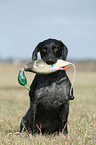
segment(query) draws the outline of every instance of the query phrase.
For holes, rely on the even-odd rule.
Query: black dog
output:
[[[41,132],[44,133],[51,133],[58,132],[56,133],[63,132],[65,135],[68,131],[67,130],[67,121],[69,110],[69,100],[71,99],[70,92],[71,84],[65,71],[57,71],[53,73],[45,75],[37,74],[36,75],[31,85],[29,93],[30,99],[30,107],[26,114],[23,118],[21,122],[20,128],[20,132],[23,130],[27,130],[28,132],[32,134]],[[35,60],[37,59],[37,53],[40,52],[41,56],[42,59],[48,64],[54,64],[59,59],[66,60],[67,55],[68,51],[67,47],[60,41],[59,41],[55,39],[49,39],[39,43],[35,49],[33,53],[32,59]],[[71,94],[73,97],[73,90],[72,88]]]

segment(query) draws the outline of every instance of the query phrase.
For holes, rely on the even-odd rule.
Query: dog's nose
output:
[[[47,64],[51,65],[57,62],[55,61],[57,60],[53,60],[51,59],[47,61]]]
[[[51,65],[52,63],[53,65],[53,61],[48,61],[47,64]]]

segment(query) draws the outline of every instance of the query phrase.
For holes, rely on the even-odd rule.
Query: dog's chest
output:
[[[52,82],[51,84],[50,81],[52,80],[47,81],[49,80],[46,81],[46,79],[44,82],[40,81],[39,84],[39,86],[43,86],[38,88],[38,85],[35,93],[36,100],[38,100],[38,102],[42,102],[46,104],[47,101],[47,103],[49,102],[51,104],[57,103],[59,105],[63,103],[66,99],[67,90],[66,83],[64,78],[61,78],[60,80]]]

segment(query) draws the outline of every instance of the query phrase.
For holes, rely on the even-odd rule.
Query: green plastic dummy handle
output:
[[[29,91],[30,89],[30,88],[27,84],[27,80],[23,70],[20,70],[18,76],[18,81],[20,85],[25,86],[25,89],[26,87]]]

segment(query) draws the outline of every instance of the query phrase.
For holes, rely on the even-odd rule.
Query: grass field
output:
[[[18,84],[17,79],[18,71],[24,66],[9,65],[5,64],[5,65],[0,64],[0,145],[6,145],[10,144],[11,145],[96,145],[96,72],[94,71],[95,72],[89,71],[91,72],[85,71],[85,72],[77,70],[74,86],[75,94],[75,100],[71,101],[70,102],[70,110],[68,122],[68,128],[69,133],[66,137],[62,134],[58,135],[37,135],[33,137],[28,136],[27,132],[20,134],[19,131],[19,125],[22,118],[25,113],[29,107],[29,104],[28,91],[23,87]],[[34,75],[30,73],[26,73],[28,80],[28,84],[30,85],[32,78],[33,80]],[[72,72],[68,72],[70,77],[72,77]]]

